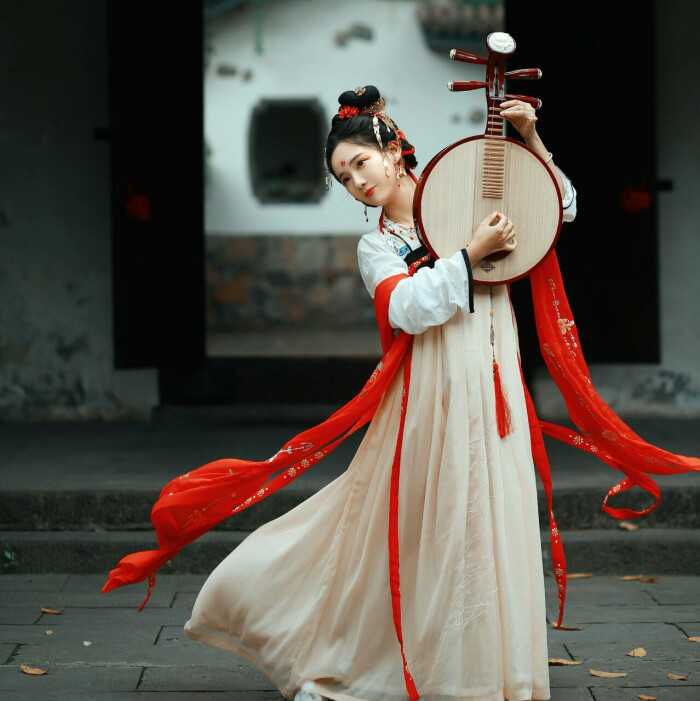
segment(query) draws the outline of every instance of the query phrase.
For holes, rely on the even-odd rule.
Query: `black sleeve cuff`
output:
[[[468,254],[467,249],[463,248],[461,251],[465,264],[468,274],[468,296],[469,312],[474,314],[473,283],[473,275],[472,268]]]

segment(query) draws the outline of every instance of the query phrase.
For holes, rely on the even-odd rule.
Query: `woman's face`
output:
[[[382,152],[375,148],[350,142],[341,142],[334,150],[331,160],[331,167],[341,183],[355,199],[366,204],[376,206],[385,206],[396,195],[398,182],[395,175],[396,144],[391,143],[387,152]]]

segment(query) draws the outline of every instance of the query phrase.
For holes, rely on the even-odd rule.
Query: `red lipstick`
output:
[[[371,188],[365,191],[365,196],[370,197],[371,197],[375,189],[375,187],[371,187]]]

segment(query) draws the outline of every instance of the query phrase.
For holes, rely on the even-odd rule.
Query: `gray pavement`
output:
[[[116,701],[140,698],[176,701],[280,701],[282,697],[254,667],[232,655],[186,638],[182,629],[193,601],[205,578],[201,575],[161,575],[151,600],[143,613],[136,610],[144,595],[143,583],[103,595],[99,592],[105,578],[100,575],[0,575],[0,697],[3,701],[76,700],[106,699]],[[641,695],[674,701],[700,700],[700,642],[689,642],[688,637],[700,636],[700,577],[662,576],[655,582],[623,581],[616,577],[596,576],[569,581],[565,624],[582,630],[549,630],[549,656],[582,663],[576,666],[551,666],[552,701],[632,701]],[[556,606],[554,579],[546,578],[549,615],[554,618]],[[32,676],[22,673],[20,663],[48,670],[46,675]],[[592,676],[590,670],[627,674],[623,677],[609,678]],[[648,654],[640,658],[627,656],[628,651],[642,646]],[[41,607],[62,611],[61,615],[42,613]],[[687,681],[669,679],[668,674],[687,676]]]

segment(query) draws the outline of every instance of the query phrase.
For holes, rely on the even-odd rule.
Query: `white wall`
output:
[[[697,39],[697,29],[700,25],[700,4],[695,0],[656,0],[657,157],[659,178],[673,180],[673,191],[658,194],[658,221],[661,333],[661,361],[659,365],[593,365],[590,369],[595,388],[613,408],[624,416],[671,416],[700,417],[700,196],[700,132],[696,125],[698,100],[695,81],[700,72],[700,50]],[[538,406],[543,415],[564,415],[565,407],[550,378],[542,373],[535,386]]]
[[[449,80],[484,80],[485,69],[451,61],[445,52],[440,55],[426,48],[416,16],[416,3],[375,0],[281,0],[261,5],[263,54],[256,54],[254,16],[252,8],[219,17],[207,26],[207,42],[213,47],[205,80],[205,136],[213,152],[210,162],[211,177],[206,199],[206,230],[209,235],[283,234],[360,234],[373,226],[378,214],[374,210],[367,225],[361,207],[336,184],[317,204],[260,204],[252,193],[248,155],[248,133],[252,110],[262,98],[315,98],[325,107],[328,127],[338,108],[337,97],[341,92],[365,84],[375,84],[387,98],[387,110],[416,148],[420,170],[444,146],[465,137],[485,132],[485,91],[451,94],[445,86]],[[369,25],[375,34],[370,42],[352,38],[346,46],[337,46],[333,37],[357,23]],[[240,71],[233,77],[217,75],[218,64],[232,64]],[[483,115],[478,123],[469,122],[468,117],[477,108]],[[246,82],[240,77],[243,70],[252,70],[252,79]],[[322,161],[322,153],[308,155]],[[483,45],[480,54],[488,54]]]

